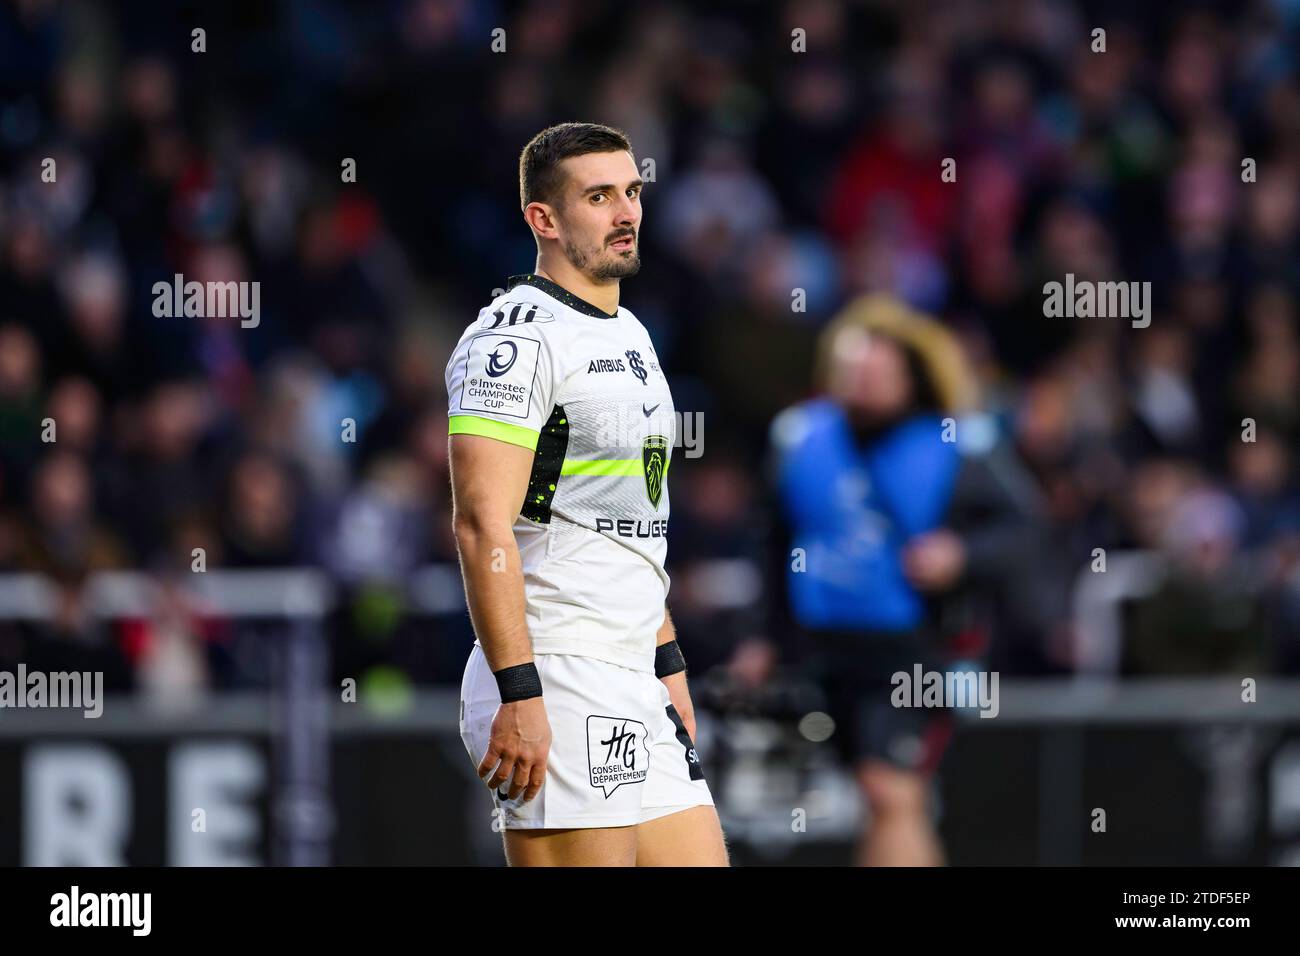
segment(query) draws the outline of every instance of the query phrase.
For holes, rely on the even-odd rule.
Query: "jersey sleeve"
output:
[[[484,330],[475,325],[463,336],[448,364],[446,374],[450,434],[477,434],[535,450],[540,432],[551,414],[558,385],[555,355],[548,333],[537,328]]]

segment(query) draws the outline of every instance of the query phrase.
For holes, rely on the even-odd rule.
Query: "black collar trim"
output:
[[[590,303],[576,296],[556,283],[542,276],[534,274],[522,274],[508,277],[507,291],[518,285],[528,285],[536,288],[569,307],[579,312],[596,318],[607,319],[617,318],[617,312],[613,314],[607,313]]]

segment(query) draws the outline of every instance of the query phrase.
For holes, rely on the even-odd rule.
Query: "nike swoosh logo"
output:
[[[659,403],[647,410],[643,403],[643,413],[646,417],[650,417],[654,411],[658,409],[662,403]]]

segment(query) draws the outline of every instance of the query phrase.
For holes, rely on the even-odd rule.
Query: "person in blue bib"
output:
[[[771,426],[772,480],[785,533],[785,602],[793,625],[815,650],[815,670],[836,727],[830,739],[853,769],[866,805],[868,823],[858,849],[858,862],[869,865],[938,865],[944,857],[927,808],[930,780],[950,730],[949,711],[894,706],[892,675],[941,669],[930,624],[931,596],[951,588],[963,575],[968,557],[962,538],[945,526],[961,466],[953,416],[969,401],[970,382],[956,339],[938,323],[885,296],[871,295],[851,303],[822,333],[816,377],[822,394],[780,412]]]

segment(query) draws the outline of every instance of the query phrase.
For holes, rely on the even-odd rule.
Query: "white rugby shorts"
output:
[[[697,805],[714,805],[696,749],[670,700],[666,686],[654,675],[584,656],[540,653],[535,659],[552,736],[544,785],[532,801],[503,799],[509,788],[504,785],[492,796],[504,829],[563,829],[631,826]],[[497,685],[481,647],[476,644],[467,663],[461,689],[460,734],[476,769],[488,749],[491,725],[501,701]]]

